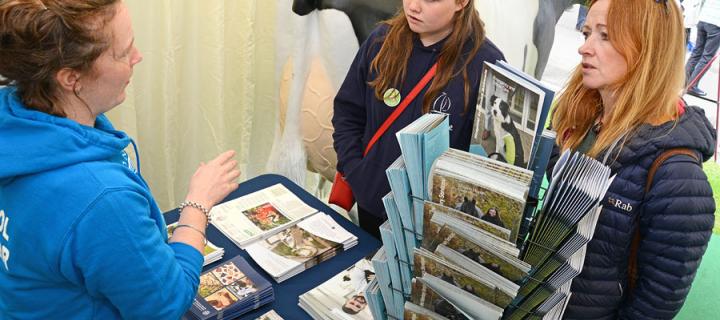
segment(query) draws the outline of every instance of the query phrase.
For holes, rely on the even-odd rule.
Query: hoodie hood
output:
[[[635,134],[625,145],[618,157],[618,163],[613,163],[613,168],[622,164],[637,162],[643,158],[656,155],[665,150],[673,148],[688,148],[697,151],[705,162],[714,155],[716,136],[716,132],[701,108],[692,106],[688,106],[677,122],[671,121],[658,126],[654,126],[647,124],[640,126]]]
[[[5,185],[14,178],[19,176],[38,173],[84,162],[103,160],[118,156],[130,143],[129,137],[123,132],[115,130],[109,120],[103,115],[98,116],[95,123],[95,127],[87,127],[69,119],[55,116],[27,108],[21,102],[14,87],[0,88],[0,165],[0,186]]]

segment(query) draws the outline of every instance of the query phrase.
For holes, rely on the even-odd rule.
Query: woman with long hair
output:
[[[700,164],[714,154],[716,133],[700,108],[686,106],[680,96],[684,82],[684,44],[682,14],[675,1],[659,0],[594,0],[591,5],[583,30],[585,42],[579,49],[582,60],[559,97],[551,124],[558,133],[557,151],[570,149],[585,153],[608,164],[616,176],[604,199],[594,237],[589,244],[583,270],[573,282],[571,299],[565,314],[566,318],[599,319],[631,318],[636,319],[672,319],[682,307],[710,238],[713,225],[715,207],[711,188]],[[652,165],[662,155],[670,155],[653,173],[649,172]],[[683,154],[668,153],[677,150],[684,150]]]
[[[403,0],[403,4],[394,17],[382,23],[361,46],[334,101],[334,145],[338,158],[337,170],[343,174],[350,185],[358,205],[360,227],[379,238],[379,225],[387,218],[380,198],[390,191],[384,170],[401,154],[395,133],[425,113],[436,112],[447,114],[452,128],[450,147],[468,150],[478,94],[481,71],[485,61],[492,63],[505,58],[500,50],[486,38],[484,28],[472,0]],[[368,154],[363,157],[363,152],[372,136],[394,109],[437,61],[437,74],[378,141]]]

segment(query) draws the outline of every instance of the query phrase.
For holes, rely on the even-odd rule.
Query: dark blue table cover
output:
[[[279,284],[274,281],[272,277],[259,267],[245,251],[240,249],[214,227],[210,225],[207,231],[208,240],[225,249],[223,259],[203,268],[203,272],[211,269],[217,265],[241,254],[252,267],[273,284],[275,295],[275,301],[252,312],[243,315],[236,319],[256,319],[273,308],[280,316],[287,320],[311,319],[311,317],[298,306],[299,296],[344,270],[362,258],[374,253],[381,245],[379,241],[332,209],[327,205],[285,177],[273,174],[265,174],[241,183],[238,189],[229,195],[223,202],[260,190],[278,183],[282,184],[306,203],[317,210],[328,214],[344,228],[358,237],[358,244],[349,250],[340,253],[336,256],[313,267]],[[175,222],[178,218],[178,213],[177,209],[165,212],[165,218],[168,224]]]

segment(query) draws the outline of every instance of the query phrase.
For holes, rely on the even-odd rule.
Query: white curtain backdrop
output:
[[[277,107],[277,90],[275,76],[275,50],[276,4],[272,1],[248,0],[203,1],[189,0],[125,0],[131,12],[137,45],[145,58],[136,68],[125,103],[108,113],[116,127],[127,132],[135,139],[140,150],[141,170],[162,210],[169,210],[182,201],[186,193],[189,179],[200,162],[210,160],[225,149],[235,149],[244,180],[264,172],[275,130]]]

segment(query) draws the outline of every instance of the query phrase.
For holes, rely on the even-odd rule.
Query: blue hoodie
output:
[[[104,115],[98,117],[93,129],[68,119],[53,116],[24,107],[13,88],[0,88],[0,274],[0,313],[3,319],[107,319],[121,318],[144,319],[177,319],[189,308],[197,290],[203,259],[200,252],[188,245],[180,243],[167,244],[166,223],[143,178],[123,162],[124,150],[131,141],[125,133],[115,130]]]

